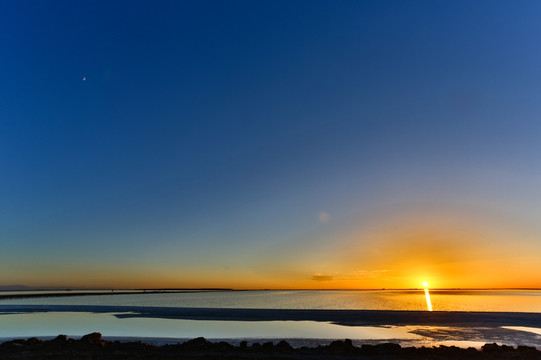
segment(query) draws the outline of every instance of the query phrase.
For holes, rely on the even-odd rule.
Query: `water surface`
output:
[[[488,312],[484,317],[490,320],[487,325],[471,322],[471,326],[461,325],[437,324],[429,326],[409,323],[398,326],[394,316],[388,316],[389,311],[422,311],[422,315],[427,315],[424,290],[379,290],[367,291],[337,290],[333,291],[235,291],[108,295],[87,295],[83,296],[0,299],[0,338],[6,338],[37,336],[43,337],[54,336],[60,333],[77,336],[96,331],[100,332],[106,337],[126,337],[168,339],[172,342],[202,336],[211,339],[226,339],[233,342],[243,339],[254,341],[265,339],[289,339],[292,344],[301,345],[326,344],[331,339],[351,338],[356,344],[392,341],[407,346],[432,346],[436,345],[479,346],[490,341],[502,344],[539,346],[541,342],[541,323],[537,324],[541,306],[541,291],[531,290],[438,290],[430,292],[432,304],[435,311],[466,312]],[[192,312],[199,313],[206,308],[223,315],[222,309],[257,309],[261,315],[279,309],[296,311],[309,310],[374,310],[389,321],[376,327],[366,323],[319,321],[311,319],[284,320],[246,319],[196,319],[167,317],[171,314],[186,308],[192,308]],[[509,319],[514,321],[521,317],[534,319],[532,323],[509,325]],[[166,313],[166,316],[145,315],[147,308],[148,312]],[[37,312],[32,307],[46,306]],[[128,310],[130,306],[140,310]]]
[[[360,310],[426,310],[425,290],[375,290],[371,291],[337,290],[330,291],[318,290],[316,291],[234,291],[177,293],[83,296],[18,299],[0,299],[0,304],[43,305],[96,305],[129,306],[186,307],[226,308],[289,309],[337,309]],[[434,311],[480,311],[503,312],[541,312],[541,291],[535,290],[431,290],[430,295]]]

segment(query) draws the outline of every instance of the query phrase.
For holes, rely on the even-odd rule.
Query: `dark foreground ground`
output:
[[[156,346],[140,342],[104,341],[99,333],[93,333],[76,340],[60,335],[52,340],[44,341],[36,338],[8,341],[0,344],[0,359],[195,359],[283,359],[390,359],[537,359],[541,359],[541,352],[532,347],[520,346],[516,348],[510,346],[491,344],[484,345],[481,350],[442,346],[431,348],[417,348],[413,347],[403,348],[399,345],[390,343],[371,345],[354,346],[350,340],[334,341],[326,346],[293,348],[285,341],[274,343],[255,343],[249,346],[243,341],[238,347],[225,342],[211,342],[203,338],[194,339],[180,344]]]

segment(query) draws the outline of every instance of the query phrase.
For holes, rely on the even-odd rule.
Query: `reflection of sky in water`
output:
[[[527,332],[539,335],[539,339],[541,342],[541,328],[537,328],[520,326],[504,326],[501,328],[507,329],[521,331]]]
[[[101,305],[136,306],[236,308],[315,309],[360,309],[383,310],[426,310],[427,305],[424,290],[398,291],[251,291],[229,292],[188,293],[85,296],[41,298],[15,299],[6,299],[0,300],[0,304],[35,305]],[[541,291],[490,291],[484,290],[452,291],[430,290],[430,297],[434,311],[482,311],[541,312]]]
[[[72,336],[79,336],[96,331],[107,337],[171,338],[186,339],[202,336],[209,339],[275,339],[279,338],[290,339],[342,339],[347,338],[364,342],[371,341],[383,342],[392,340],[406,346],[430,346],[441,345],[467,347],[479,347],[486,343],[496,342],[500,344],[537,346],[541,339],[541,329],[520,327],[490,328],[460,328],[417,326],[385,326],[381,327],[365,326],[345,326],[322,322],[308,321],[223,321],[150,318],[118,318],[109,313],[61,312],[48,312],[46,313],[25,313],[0,315],[0,338],[28,337],[33,336],[43,337],[64,334]],[[330,341],[320,341],[325,344]]]
[[[154,318],[117,318],[111,314],[80,313],[70,312],[0,315],[0,337],[27,336],[43,336],[60,334],[81,335],[96,331],[100,332],[105,336],[165,337],[191,338],[201,336],[208,338],[270,338],[274,337],[287,338],[321,338],[384,339],[394,338],[415,339],[421,339],[419,335],[408,333],[405,329],[398,327],[350,327],[321,322],[309,321],[229,321],[189,320]]]

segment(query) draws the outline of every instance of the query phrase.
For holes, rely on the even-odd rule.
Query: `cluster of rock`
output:
[[[399,344],[387,343],[355,347],[350,340],[334,341],[325,346],[293,348],[290,344],[283,340],[275,344],[271,342],[249,344],[245,340],[237,346],[224,342],[211,342],[203,338],[196,338],[183,343],[155,346],[140,342],[104,341],[100,333],[91,333],[78,340],[69,338],[65,335],[59,335],[55,339],[46,341],[35,338],[9,341],[0,344],[0,359],[248,359],[338,359],[342,358],[353,359],[513,359],[541,359],[541,352],[532,347],[520,346],[516,348],[504,345],[485,344],[480,351],[473,348],[463,349],[464,348],[442,346],[430,348],[422,347],[418,348],[412,347],[402,348]]]

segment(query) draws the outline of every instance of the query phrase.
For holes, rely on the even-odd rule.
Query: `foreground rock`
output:
[[[397,344],[387,343],[376,345],[364,345],[357,347],[352,344],[351,340],[333,341],[328,345],[311,348],[304,347],[294,348],[286,341],[248,344],[244,340],[238,347],[225,342],[211,342],[203,338],[196,338],[180,344],[157,346],[139,342],[104,341],[100,333],[91,333],[78,340],[68,338],[64,335],[60,335],[54,339],[46,341],[35,338],[9,341],[0,344],[0,359],[385,359],[389,360],[396,359],[541,359],[541,352],[532,347],[521,346],[515,347],[493,344],[485,344],[481,350],[442,346],[431,348],[403,348]]]

